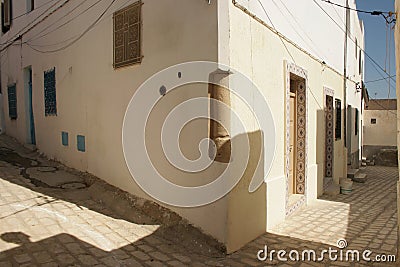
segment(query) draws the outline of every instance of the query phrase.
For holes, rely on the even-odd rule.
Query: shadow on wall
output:
[[[340,178],[345,177],[345,171],[347,167],[347,163],[345,162],[344,131],[343,123],[344,109],[340,109],[340,114],[337,110],[334,104],[331,121],[332,123],[328,130],[327,119],[328,116],[327,111],[319,109],[317,112],[316,139],[315,143],[316,149],[316,159],[318,167],[318,177],[319,177],[317,185],[318,191],[318,196],[321,196],[324,192],[324,178],[329,177],[326,172],[327,164],[332,164],[331,172],[331,176],[334,182],[338,184]],[[329,146],[333,149],[330,153],[330,148],[327,147]],[[338,115],[340,116],[340,120],[337,119]],[[332,156],[332,160],[328,159]],[[333,131],[330,134],[329,131]]]
[[[225,227],[227,239],[224,245],[201,233],[199,229],[187,224],[180,216],[161,207],[156,203],[143,200],[144,204],[135,206],[136,202],[129,201],[132,196],[127,193],[113,187],[100,180],[96,180],[87,188],[79,190],[65,190],[58,188],[48,188],[42,183],[21,180],[16,173],[16,179],[10,179],[11,182],[38,192],[46,196],[38,206],[63,200],[73,203],[79,208],[87,208],[113,218],[127,221],[141,225],[161,225],[153,235],[166,240],[170,243],[182,248],[194,246],[196,250],[219,255],[225,250],[230,253],[239,249],[247,243],[266,232],[266,191],[264,182],[259,189],[252,193],[248,192],[249,185],[254,176],[263,179],[264,175],[263,151],[261,139],[264,135],[259,131],[235,136],[227,145],[233,144],[241,146],[246,145],[249,138],[250,150],[250,159],[242,178],[233,190],[226,197],[229,203],[226,211],[227,217],[227,223]],[[15,166],[18,173],[31,166],[32,162],[31,158],[16,153],[9,149],[2,149],[0,155],[0,160],[7,162]],[[236,160],[242,160],[240,148],[231,160],[234,169]],[[197,239],[185,240],[185,233],[190,233],[191,238],[195,237]],[[214,217],[211,210],[205,215],[209,218]],[[28,207],[27,210],[33,207]]]
[[[354,184],[352,195],[341,195],[333,197],[323,197],[324,201],[334,204],[323,217],[312,210],[300,210],[298,214],[292,215],[288,220],[294,219],[305,211],[306,219],[299,221],[304,228],[295,227],[288,236],[266,233],[256,239],[238,251],[229,255],[223,254],[212,241],[206,240],[201,232],[193,227],[177,223],[169,225],[162,225],[151,234],[128,244],[110,246],[110,249],[104,249],[104,244],[97,246],[82,240],[87,238],[62,232],[62,228],[51,229],[60,232],[34,242],[26,233],[9,231],[0,236],[2,240],[15,246],[1,252],[1,259],[11,260],[14,266],[31,260],[40,264],[55,261],[62,265],[84,264],[91,265],[102,263],[113,266],[137,266],[141,263],[152,264],[172,263],[176,258],[188,266],[197,263],[231,266],[235,263],[246,265],[251,264],[261,264],[257,260],[257,253],[267,245],[268,251],[284,249],[288,251],[292,249],[300,251],[304,249],[315,249],[319,253],[336,242],[336,237],[345,238],[349,244],[349,249],[370,249],[377,253],[393,253],[389,244],[375,246],[386,240],[393,239],[391,229],[395,228],[396,220],[393,214],[396,209],[396,195],[397,169],[383,169],[379,167],[374,167],[369,173],[370,177],[365,184]],[[134,218],[127,220],[89,199],[87,191],[83,188],[83,194],[76,190],[45,190],[39,187],[32,187],[19,178],[13,178],[7,177],[7,181],[19,185],[21,191],[25,190],[23,187],[40,192],[41,201],[36,205],[39,209],[48,204],[53,204],[59,199],[76,204],[76,209],[81,210],[86,208],[118,220],[108,220],[112,223],[118,221],[131,221],[139,226],[156,224],[156,221],[137,211]],[[242,200],[255,202],[247,192],[249,178],[246,176],[229,196],[233,204],[231,208],[243,207],[238,210],[237,216],[254,215],[246,219],[252,220],[258,218],[238,202]],[[307,240],[305,233],[314,232],[313,239],[323,240],[322,236],[327,236],[326,242]],[[245,225],[238,225],[229,229],[245,232],[249,230]],[[125,230],[116,228],[110,224],[110,234]],[[370,193],[369,188],[376,188],[376,193],[371,197],[366,197]],[[266,260],[266,264],[280,264],[276,257],[274,261]],[[248,173],[254,172],[258,168],[248,167]],[[47,226],[37,225],[47,233]],[[326,266],[330,261],[326,258],[323,262]],[[387,177],[382,178],[382,172],[387,172]],[[0,218],[12,217],[15,213]],[[125,235],[135,235],[128,231]],[[108,219],[102,218],[106,224]],[[345,205],[346,209],[338,208]],[[368,240],[367,246],[363,240]],[[27,208],[34,209],[35,205]],[[55,218],[56,225],[59,218]],[[260,188],[256,193],[260,194]],[[377,231],[382,228],[386,230]]]

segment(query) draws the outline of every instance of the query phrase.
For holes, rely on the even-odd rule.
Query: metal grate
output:
[[[13,84],[8,86],[8,99],[9,113],[9,117],[12,119],[17,119],[17,103],[16,88],[16,84]]]
[[[44,72],[44,88],[45,108],[45,116],[53,115],[57,115],[56,93],[56,91],[55,68],[53,68],[49,70]]]
[[[114,67],[117,68],[139,63],[141,62],[141,46],[140,42],[141,20],[141,1],[139,1],[122,9],[114,13],[113,20],[114,18],[114,28],[113,26],[114,34]]]

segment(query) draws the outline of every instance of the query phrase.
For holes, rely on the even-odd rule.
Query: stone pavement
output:
[[[395,255],[397,246],[396,192],[397,168],[389,167],[369,167],[366,171],[369,178],[365,184],[354,184],[353,194],[333,197],[324,196],[319,200],[294,214],[272,231],[258,238],[239,251],[230,255],[223,255],[196,230],[178,225],[164,225],[155,223],[144,215],[128,221],[89,197],[88,188],[82,187],[82,181],[71,179],[69,186],[58,188],[49,186],[38,179],[32,178],[27,174],[51,171],[60,167],[57,163],[48,161],[20,147],[5,137],[0,136],[0,266],[203,266],[388,266],[397,264],[383,263],[354,263],[336,261],[332,263],[326,256],[323,262],[271,261],[257,261],[257,252],[267,244],[269,251],[283,249],[289,252],[292,248],[300,252],[305,249],[314,249],[318,251],[332,247],[336,248],[337,240],[342,239],[346,240],[348,245],[346,249],[369,249],[373,251],[371,258],[378,254]],[[26,166],[30,166],[35,169],[30,171]]]

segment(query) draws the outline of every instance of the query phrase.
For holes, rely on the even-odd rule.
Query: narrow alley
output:
[[[68,169],[55,162],[47,161],[34,152],[22,147],[3,134],[0,138],[0,266],[190,266],[269,266],[273,265],[304,266],[390,266],[390,263],[345,262],[325,260],[321,262],[306,261],[302,263],[294,261],[282,262],[276,259],[261,261],[257,260],[257,253],[267,245],[269,250],[297,250],[312,249],[319,251],[332,247],[336,248],[338,240],[346,241],[348,245],[345,249],[369,249],[373,252],[371,258],[378,254],[396,255],[397,234],[396,221],[396,197],[395,186],[398,175],[397,168],[372,166],[367,167],[368,180],[365,184],[355,183],[351,194],[332,197],[325,196],[305,208],[298,211],[272,231],[256,239],[237,252],[226,256],[218,249],[218,244],[192,227],[178,220],[174,223],[164,224],[157,219],[157,214],[153,213],[153,217],[143,213],[139,208],[134,216],[120,216],[91,197],[91,185],[84,182],[83,175]],[[59,174],[59,179],[49,179],[49,172]]]

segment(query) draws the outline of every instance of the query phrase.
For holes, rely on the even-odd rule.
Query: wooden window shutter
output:
[[[141,1],[139,1],[122,9],[114,13],[114,67],[117,68],[134,64],[141,62],[141,43],[140,38],[141,16]]]

